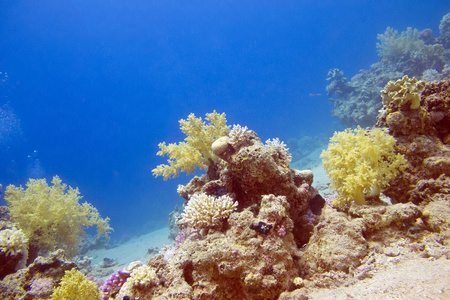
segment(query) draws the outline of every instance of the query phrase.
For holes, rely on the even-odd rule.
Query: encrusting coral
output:
[[[165,180],[178,176],[180,171],[189,174],[193,174],[196,168],[206,169],[216,158],[211,149],[211,144],[218,138],[228,134],[230,128],[226,124],[225,113],[219,114],[214,111],[213,113],[207,113],[205,118],[210,124],[206,124],[201,118],[196,118],[194,114],[190,114],[186,120],[182,119],[179,121],[181,130],[186,135],[185,142],[181,142],[177,144],[172,143],[168,145],[164,142],[160,143],[158,146],[161,150],[156,154],[160,156],[169,155],[168,165],[162,164],[151,171],[155,177],[159,176],[163,176]]]
[[[6,189],[4,198],[9,208],[12,221],[17,223],[29,241],[29,245],[37,250],[52,250],[55,248],[64,248],[69,257],[77,253],[79,243],[84,235],[83,227],[97,226],[97,237],[104,236],[107,240],[109,237],[109,232],[113,229],[108,225],[109,218],[103,219],[100,216],[96,208],[86,202],[82,204],[79,203],[80,198],[78,188],[74,189],[64,184],[58,176],[54,176],[52,182],[53,186],[48,186],[45,179],[34,180],[30,179],[26,185],[26,189],[9,185]]]
[[[400,172],[405,167],[406,161],[403,155],[394,153],[394,146],[397,141],[384,130],[376,128],[368,130],[359,127],[353,130],[347,129],[342,132],[336,132],[331,139],[327,150],[324,150],[321,155],[323,162],[323,167],[326,171],[331,181],[331,188],[339,193],[333,204],[337,206],[344,207],[351,204],[353,201],[357,204],[366,204],[365,195],[377,196],[388,185],[389,181],[394,179]]]

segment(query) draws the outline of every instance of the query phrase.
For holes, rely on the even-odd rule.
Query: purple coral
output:
[[[188,236],[188,235],[186,230],[181,230],[183,231],[180,231],[175,239],[174,246],[177,248],[181,247],[182,242],[183,244]]]
[[[53,280],[49,278],[38,278],[40,279],[36,279],[31,283],[30,287],[31,291],[36,292],[42,292],[50,290],[52,290],[54,286]]]
[[[118,293],[123,284],[125,283],[128,277],[130,277],[130,273],[124,271],[118,270],[117,274],[115,273],[110,276],[106,281],[101,290],[102,290],[102,299],[108,299]]]

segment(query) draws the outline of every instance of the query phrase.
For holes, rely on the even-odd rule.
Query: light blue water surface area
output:
[[[76,0],[1,1],[0,5],[0,98],[2,110],[0,117],[0,182],[4,188],[9,184],[24,185],[29,178],[50,178],[57,174],[66,183],[79,189],[85,200],[97,207],[101,215],[110,217],[114,229],[113,238],[144,233],[165,226],[171,209],[185,201],[176,194],[176,186],[191,179],[183,174],[178,179],[166,181],[152,176],[151,170],[166,160],[156,156],[158,142],[180,142],[184,137],[179,129],[178,120],[186,117],[192,112],[201,117],[214,110],[227,113],[228,124],[240,124],[256,131],[263,141],[277,137],[285,141],[305,135],[316,136],[344,128],[330,113],[332,107],[325,92],[327,72],[332,68],[342,69],[350,77],[378,60],[376,49],[377,36],[389,26],[401,31],[411,27],[421,30],[429,28],[438,35],[439,20],[450,11],[450,0],[414,1],[300,1],[233,1]]]

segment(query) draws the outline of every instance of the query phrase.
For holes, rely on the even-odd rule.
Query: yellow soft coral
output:
[[[62,279],[59,287],[55,288],[53,293],[50,299],[53,300],[97,300],[101,298],[100,293],[95,283],[88,280],[86,276],[76,269],[72,269],[64,272],[65,274]]]
[[[425,86],[425,82],[417,80],[416,78],[410,78],[406,75],[401,79],[394,81],[389,81],[381,92],[381,97],[382,95],[384,105],[389,106],[390,104],[396,107],[402,108],[409,103],[409,109],[418,109],[420,106],[421,94],[424,90]]]
[[[165,180],[179,176],[180,171],[189,174],[193,174],[196,168],[205,169],[210,165],[212,161],[216,160],[216,156],[212,152],[211,145],[216,139],[228,134],[229,128],[226,123],[225,113],[219,114],[215,111],[212,113],[207,113],[205,119],[210,122],[207,124],[200,118],[196,118],[192,112],[186,120],[182,119],[179,121],[181,130],[186,135],[185,142],[181,142],[177,144],[173,143],[168,145],[164,142],[159,144],[160,151],[156,154],[160,156],[169,155],[168,161],[169,165],[161,164],[151,171],[155,177],[159,176],[163,176]]]
[[[104,236],[107,240],[109,237],[109,232],[113,229],[108,225],[109,218],[103,219],[99,216],[97,209],[90,204],[86,202],[80,205],[78,201],[82,198],[79,194],[78,188],[74,189],[71,186],[67,191],[67,185],[62,183],[61,179],[57,175],[52,180],[53,186],[49,187],[45,179],[36,180],[30,179],[27,184],[27,190],[10,184],[6,189],[5,196],[5,200],[9,207],[11,217],[12,221],[16,222],[25,235],[29,239],[29,244],[44,250],[53,250],[54,247],[63,248],[69,256],[76,254],[80,240],[84,234],[83,228],[97,225],[97,236]]]
[[[352,203],[361,204],[365,204],[365,193],[377,194],[388,185],[388,182],[397,176],[401,170],[405,167],[406,161],[402,154],[394,154],[394,145],[396,141],[393,137],[389,135],[385,129],[381,129],[375,128],[368,131],[359,127],[353,130],[347,129],[342,132],[336,132],[331,139],[327,150],[324,150],[321,155],[323,159],[323,166],[327,174],[331,181],[331,188],[339,194],[334,204],[338,206],[344,206]]]

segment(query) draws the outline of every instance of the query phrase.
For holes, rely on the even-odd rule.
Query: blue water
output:
[[[213,110],[227,113],[228,124],[246,125],[257,132],[262,140],[278,137],[282,140],[340,130],[339,122],[331,116],[331,106],[326,96],[326,75],[330,68],[341,68],[348,78],[377,61],[376,36],[390,26],[401,31],[409,27],[421,29],[430,28],[437,37],[440,18],[450,11],[450,0],[414,1],[263,1],[181,1],[65,0],[14,1],[2,0],[0,4],[0,105],[8,104],[8,110],[20,121],[20,125],[0,129],[9,132],[0,136],[0,184],[25,184],[29,177],[50,179],[57,174],[69,185],[78,187],[85,200],[97,207],[102,215],[111,218],[115,238],[143,233],[166,225],[169,211],[184,201],[176,194],[176,186],[191,179],[182,174],[177,180],[164,181],[151,175],[151,169],[166,160],[155,155],[160,141],[177,142],[184,138],[179,129],[178,120],[193,112],[199,117]],[[324,95],[311,97],[311,93]]]

